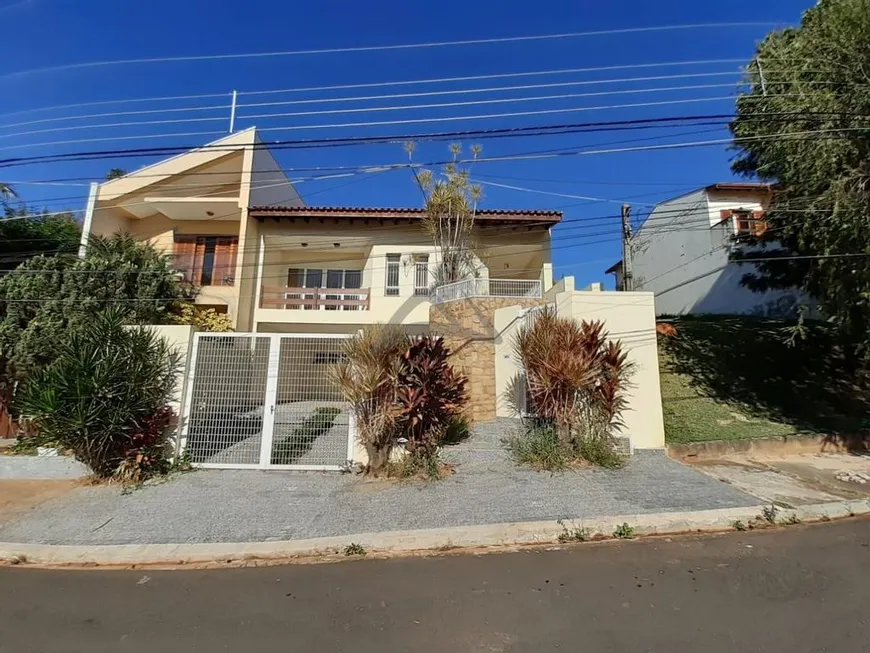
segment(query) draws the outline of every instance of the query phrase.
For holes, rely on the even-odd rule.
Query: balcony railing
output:
[[[268,287],[264,286],[261,295],[260,307],[266,309],[309,310],[369,310],[371,297],[369,289],[337,289],[315,288],[279,287]]]
[[[471,297],[542,298],[542,286],[540,280],[498,279],[479,278],[473,278],[435,287],[431,293],[432,303],[438,304]]]

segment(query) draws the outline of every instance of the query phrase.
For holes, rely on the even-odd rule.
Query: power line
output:
[[[363,52],[408,50],[460,46],[528,42],[597,36],[705,29],[715,29],[777,26],[777,23],[765,22],[722,22],[712,23],[654,26],[526,36],[502,37],[405,44],[308,49],[251,53],[175,56],[109,60],[64,64],[13,72],[0,76],[0,80],[18,78],[34,74],[100,67],[136,64],[248,59],[259,58],[310,55],[359,53]]]
[[[279,94],[318,91],[344,90],[429,84],[536,76],[619,70],[715,64],[746,63],[745,59],[718,59],[618,65],[592,67],[478,75],[454,77],[347,84],[286,88],[282,89],[249,91],[238,91],[237,96]],[[194,95],[164,96],[97,101],[35,108],[0,114],[1,117],[41,112],[55,111],[64,109],[137,103],[172,101],[214,98],[230,98],[230,92]]]
[[[473,138],[481,139],[511,137],[526,134],[534,136],[570,133],[589,128],[646,126],[709,118],[733,120],[733,114],[704,114],[698,115],[591,122],[556,125],[542,125],[428,133],[402,134],[382,136],[348,137],[293,140],[277,140],[252,144],[244,147],[251,149],[262,149],[279,150],[287,148],[301,149],[379,143],[406,142],[410,140],[422,141]],[[0,167],[8,167],[30,163],[90,160],[97,158],[149,156],[161,154],[183,153],[190,151],[213,151],[231,153],[240,151],[239,146],[229,146],[222,143],[210,143],[204,145],[166,146],[112,150],[96,150],[13,158],[0,160]],[[769,114],[764,118],[759,118],[756,122],[774,121],[773,116],[779,116],[775,120],[807,121],[811,119],[825,117],[845,117],[842,113],[806,113],[782,112]],[[865,114],[855,114],[848,117],[867,118]],[[450,161],[441,161],[432,165],[444,164]]]
[[[245,119],[250,120],[313,116],[337,115],[411,110],[525,102],[535,102],[570,99],[585,97],[599,97],[617,95],[682,91],[688,90],[736,87],[736,84],[729,83],[635,89],[627,89],[586,93],[574,93],[554,95],[488,99],[457,102],[369,107],[355,107],[343,109],[258,114],[250,115],[237,114],[237,120]],[[97,124],[73,125],[0,134],[0,139],[5,139],[42,134],[95,129],[104,129],[124,127],[211,122],[222,122],[226,120],[224,116],[117,122]],[[278,127],[276,128],[261,128],[261,131],[290,129],[290,127]],[[300,129],[318,128],[318,125],[293,127]],[[15,147],[34,147],[39,144],[29,144]]]

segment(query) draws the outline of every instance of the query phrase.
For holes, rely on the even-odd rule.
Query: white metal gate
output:
[[[182,447],[194,465],[215,468],[280,468],[306,470],[339,470],[348,467],[353,453],[353,425],[349,407],[327,376],[329,366],[341,360],[344,335],[321,334],[197,333],[194,337],[185,400],[182,430]]]

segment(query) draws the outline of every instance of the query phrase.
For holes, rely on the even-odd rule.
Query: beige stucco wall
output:
[[[497,309],[494,314],[494,326],[495,332],[494,351],[496,415],[500,417],[517,417],[518,397],[517,379],[520,371],[520,366],[514,353],[515,336],[523,324],[522,318],[528,309],[517,305],[513,305],[503,308]]]
[[[558,314],[580,320],[601,320],[611,338],[620,340],[628,352],[628,359],[635,364],[635,371],[628,394],[629,408],[624,415],[625,427],[622,432],[630,437],[635,448],[659,448],[664,446],[664,432],[655,323],[654,293],[640,292],[625,292],[565,291],[552,293],[550,299],[555,301]],[[571,278],[568,286],[574,286]]]
[[[183,409],[183,403],[191,358],[191,347],[194,329],[191,325],[150,325],[148,328],[157,335],[165,340],[180,356],[180,367],[177,374],[173,401],[169,404],[174,409],[176,422],[174,430],[176,438],[179,434]]]

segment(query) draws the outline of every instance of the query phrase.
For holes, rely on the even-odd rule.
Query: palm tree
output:
[[[0,198],[4,203],[11,199],[17,198],[17,194],[14,190],[9,184],[0,181]]]

